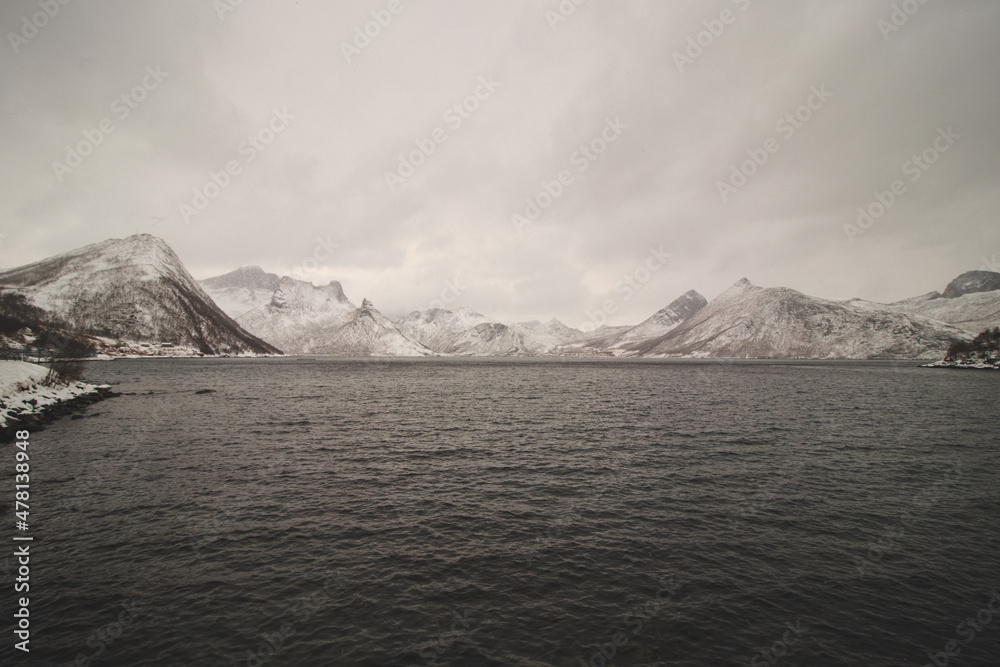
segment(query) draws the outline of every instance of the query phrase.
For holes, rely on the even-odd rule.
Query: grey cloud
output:
[[[506,319],[559,318],[574,326],[660,243],[674,257],[613,319],[614,323],[638,322],[691,287],[712,297],[743,276],[763,285],[784,285],[822,296],[892,300],[934,289],[1000,251],[997,129],[1000,6],[988,1],[928,2],[885,40],[877,23],[893,14],[893,1],[796,1],[735,3],[586,2],[553,30],[545,14],[560,5],[554,0],[409,2],[349,64],[341,45],[388,3],[244,2],[220,20],[209,0],[69,2],[15,54],[7,37],[0,46],[0,130],[8,158],[0,168],[0,265],[12,266],[113,236],[149,231],[167,239],[198,278],[254,263],[283,274],[298,268],[324,238],[339,246],[311,275],[316,283],[339,279],[355,302],[366,296],[388,313],[426,307],[459,274],[469,285],[457,302]],[[842,226],[901,174],[902,164],[949,126],[963,137],[864,234],[850,243]],[[61,183],[50,165],[110,112],[113,99],[141,82],[146,67],[160,65],[170,76]],[[388,191],[384,174],[438,126],[449,136],[396,193]],[[510,218],[566,168],[575,179],[534,224],[518,234]],[[716,184],[772,136],[781,148],[724,204]],[[234,158],[242,168],[204,211],[185,224],[178,209]],[[629,127],[585,172],[577,172],[569,157],[617,116]],[[251,163],[237,152],[242,142],[266,126],[273,109],[287,107],[296,118]],[[774,124],[824,83],[835,95],[786,141]],[[448,127],[444,111],[473,92],[482,74],[503,83],[459,128]],[[726,9],[736,18],[680,73],[674,58]],[[5,36],[38,10],[37,2],[18,0],[0,7],[0,28]]]

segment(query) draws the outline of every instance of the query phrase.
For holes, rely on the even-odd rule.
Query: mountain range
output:
[[[431,356],[434,352],[407,337],[366,298],[360,308],[350,302],[337,280],[318,287],[308,282],[265,272],[258,267],[244,267],[230,273],[203,281],[201,286],[246,330],[280,348],[287,354],[315,354],[345,356]]]
[[[546,323],[537,321],[506,324],[492,320],[470,308],[464,307],[452,310],[434,309],[426,311],[416,311],[399,320],[396,325],[408,337],[438,354],[466,356],[542,356],[555,353],[560,347],[583,337],[583,332],[569,327],[554,318]]]
[[[206,354],[317,354],[341,356],[501,356],[755,358],[885,359],[939,359],[953,343],[972,340],[983,329],[1000,326],[1000,273],[973,270],[958,277],[943,290],[890,304],[855,299],[840,301],[812,297],[784,287],[762,288],[742,279],[710,302],[696,291],[688,291],[636,326],[604,326],[586,333],[557,321],[499,322],[468,307],[415,311],[393,322],[365,299],[356,307],[336,280],[322,287],[248,266],[196,283],[166,243],[147,234],[102,242],[0,274],[0,332],[11,345],[10,329],[19,329],[22,341],[46,326],[101,337],[111,346],[170,345]]]
[[[631,349],[639,356],[676,356],[734,358],[935,358],[953,342],[967,338],[972,334],[947,323],[868,304],[862,306],[812,297],[787,288],[760,288],[743,279],[667,334],[635,343]]]

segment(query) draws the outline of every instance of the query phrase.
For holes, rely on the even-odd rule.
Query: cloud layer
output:
[[[503,320],[559,318],[577,327],[608,298],[616,301],[611,323],[636,323],[691,288],[713,297],[744,275],[758,285],[784,285],[824,297],[893,300],[938,288],[1000,252],[1000,140],[995,119],[1000,102],[1000,6],[994,2],[750,0],[691,2],[540,0],[381,0],[347,3],[212,0],[72,2],[15,0],[0,7],[0,108],[5,159],[0,170],[0,265],[13,266],[112,237],[147,231],[166,239],[199,279],[249,264],[323,283],[338,279],[354,302],[366,296],[389,315],[426,307],[442,294]],[[657,271],[640,271],[654,250],[672,255]],[[617,286],[628,277],[646,280],[627,297]]]

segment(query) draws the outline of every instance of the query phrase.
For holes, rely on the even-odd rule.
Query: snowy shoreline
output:
[[[928,364],[924,364],[920,367],[927,368],[943,368],[969,370],[1000,370],[1000,365],[995,364],[978,360],[974,362],[966,360],[960,361],[939,361]]]
[[[82,382],[58,382],[52,386],[44,384],[49,371],[46,367],[24,361],[0,361],[0,442],[9,442],[13,440],[16,431],[20,429],[36,430],[42,425],[53,421],[85,406],[117,395],[109,385],[93,385]]]

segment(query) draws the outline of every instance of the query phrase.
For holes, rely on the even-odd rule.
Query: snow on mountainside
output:
[[[636,327],[629,325],[619,325],[613,326],[603,325],[598,328],[585,334],[582,338],[560,347],[558,351],[563,356],[599,357],[608,356],[623,356],[623,351],[614,345],[629,331]]]
[[[944,293],[935,292],[887,305],[890,310],[927,317],[954,325],[974,334],[1000,325],[1000,273],[984,271],[973,271],[962,274],[947,286]]]
[[[1,333],[10,346],[24,347],[62,330],[99,342],[98,348],[116,353],[239,354],[297,353],[348,356],[425,356],[435,354],[483,356],[671,356],[754,358],[938,358],[953,342],[970,340],[977,333],[1000,325],[1000,272],[972,271],[955,278],[944,290],[886,305],[862,300],[834,301],[812,297],[787,288],[758,288],[743,279],[710,303],[691,290],[635,327],[603,327],[587,334],[556,321],[500,323],[468,308],[414,312],[394,324],[365,299],[360,309],[349,301],[338,281],[321,287],[247,267],[196,284],[166,242],[146,234],[103,242],[0,273],[0,315],[5,327]]]
[[[475,327],[489,322],[488,318],[470,308],[462,307],[451,310],[437,308],[425,311],[415,311],[397,321],[396,325],[407,337],[438,353],[448,353],[456,340],[466,331]]]
[[[698,292],[690,290],[637,326],[602,327],[587,334],[556,321],[509,323],[495,321],[468,307],[411,312],[393,325],[368,303],[359,309],[349,302],[338,282],[322,287],[284,277],[271,294],[267,294],[277,277],[256,267],[249,267],[203,282],[212,295],[251,332],[289,352],[340,355],[424,355],[432,353],[473,356],[667,356],[758,358],[936,358],[956,340],[967,340],[984,328],[1000,325],[1000,274],[981,271],[964,274],[947,286],[946,295],[934,293],[888,305],[861,300],[835,301],[811,297],[787,288],[757,288],[744,279],[709,304]]]
[[[591,337],[575,346],[580,351],[610,352],[616,356],[634,354],[635,348],[644,342],[662,336],[676,328],[689,319],[708,304],[707,300],[696,291],[690,290],[641,323],[633,327],[619,328],[602,327],[594,332]]]
[[[472,309],[463,307],[452,310],[436,309],[411,313],[397,322],[400,330],[410,338],[439,353],[469,356],[536,356],[553,353],[559,347],[582,337],[583,333],[567,326],[555,319],[545,323],[537,321],[509,324],[493,321]]]
[[[636,351],[645,356],[681,356],[735,358],[837,358],[852,359],[895,358],[936,359],[955,341],[971,339],[969,333],[947,324],[918,316],[911,316],[872,304],[858,304],[815,298],[787,288],[759,288],[742,279],[679,327],[660,337],[635,346]]]
[[[543,323],[539,321],[522,322],[514,324],[513,327],[528,336],[530,340],[527,348],[542,348],[546,353],[550,353],[566,345],[574,343],[585,338],[587,334],[580,330],[568,326],[555,318]]]
[[[450,354],[473,356],[538,356],[554,353],[556,347],[569,342],[565,333],[561,331],[561,323],[551,321],[545,324],[536,322],[512,324],[489,322],[481,324],[462,333],[452,344],[448,350]]]
[[[122,239],[112,239],[1,273],[0,290],[6,299],[23,297],[26,307],[37,309],[33,327],[60,327],[68,330],[128,342],[168,343],[181,347],[191,347],[207,354],[274,354],[277,349],[247,333],[222,311],[192,278],[171,248],[162,240],[146,233]]]
[[[281,348],[288,354],[319,354],[354,357],[367,356],[429,356],[432,351],[409,339],[365,298],[361,309],[350,303],[339,282],[333,281],[329,285],[317,287],[310,283],[285,277],[280,281],[269,302],[242,315],[238,321],[247,330]]]
[[[227,274],[198,282],[220,308],[232,318],[237,319],[247,312],[268,303],[280,283],[280,277],[272,273],[265,273],[260,267],[251,266],[240,268]]]
[[[708,302],[703,296],[694,290],[690,290],[677,299],[665,308],[659,311],[645,321],[625,333],[618,342],[618,346],[623,346],[663,335],[674,329],[689,319],[706,306]]]

